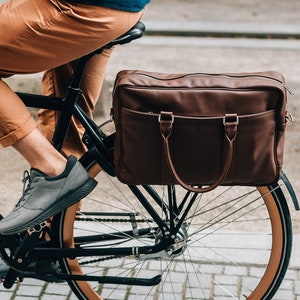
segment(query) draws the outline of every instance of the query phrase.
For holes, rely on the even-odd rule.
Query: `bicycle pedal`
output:
[[[28,235],[32,235],[33,233],[37,233],[41,232],[44,228],[49,227],[51,224],[50,220],[45,220],[47,221],[44,221],[37,225],[33,227],[28,229],[27,231]]]

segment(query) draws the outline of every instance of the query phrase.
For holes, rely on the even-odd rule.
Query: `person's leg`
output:
[[[37,169],[41,171],[49,176],[56,176],[60,174],[64,171],[66,164],[66,158],[57,151],[53,151],[53,147],[38,129],[36,129],[18,141],[13,145],[16,150],[19,151],[30,164],[31,167]],[[37,140],[39,144],[39,147],[36,147]]]
[[[5,53],[6,57],[0,56],[0,73],[6,72],[8,74],[34,73],[52,69],[75,60],[80,57],[97,49],[113,40],[128,30],[138,21],[143,12],[136,13],[124,12],[98,6],[80,5],[82,4],[73,5],[64,1],[56,0],[10,0],[0,6],[0,54]]]
[[[21,73],[39,72],[45,69],[52,69],[64,64],[96,49],[119,36],[130,28],[138,21],[142,13],[131,13],[118,11],[106,8],[81,5],[74,5],[56,0],[11,0],[0,7],[0,76]],[[18,97],[9,91],[3,92],[3,83],[0,87],[0,114],[1,118],[0,133],[0,143],[4,146],[12,145],[18,140],[29,134],[35,126],[32,119],[26,121],[30,126],[24,126],[23,119],[15,118],[16,112],[23,116],[28,116],[28,113]],[[89,86],[87,94],[87,98],[93,89],[97,90],[96,80],[87,83]],[[86,111],[92,111],[93,107],[87,101]],[[26,140],[23,140],[23,146],[18,148],[22,155]],[[3,106],[13,106],[12,110],[2,110]],[[91,68],[93,76],[97,71],[97,66]],[[98,87],[103,84],[99,80]]]
[[[93,116],[93,112],[94,110],[101,91],[104,79],[106,68],[113,49],[106,49],[102,54],[92,57],[87,64],[81,84],[82,94],[79,98],[78,102],[82,109],[91,117]],[[43,79],[43,95],[62,97],[65,95],[66,89],[73,71],[73,62],[45,72]],[[73,117],[70,126],[62,151],[66,157],[73,153],[78,159],[87,150],[81,141],[84,130],[81,124]],[[58,116],[58,112],[44,109],[40,109],[38,114],[39,118],[39,126],[43,134],[51,141]]]
[[[107,43],[129,29],[139,14],[127,13],[98,7],[76,6],[55,0],[13,0],[0,6],[0,77],[17,73],[39,72],[45,69],[51,69],[92,51]],[[30,176],[25,176],[28,183],[20,200],[11,213],[0,222],[0,233],[5,234],[14,234],[33,226],[57,213],[66,207],[78,201],[93,189],[95,182],[89,178],[86,172],[74,157],[69,158],[64,170],[59,176],[49,177],[48,175],[58,173],[64,159],[47,141],[37,130],[35,123],[22,102],[1,79],[0,90],[0,141],[3,146],[8,146],[12,145],[28,160],[32,167]],[[50,165],[56,165],[57,169],[53,169]]]
[[[0,221],[0,233],[5,234],[15,234],[34,226],[54,215],[66,207],[73,204],[89,193],[95,186],[95,181],[90,178],[85,170],[73,155],[67,161],[59,152],[57,152],[37,128],[35,122],[22,102],[12,90],[0,79],[0,95],[7,101],[0,101],[0,130],[4,135],[0,141],[5,146],[11,144],[27,159],[31,166],[30,174],[26,174],[23,182],[28,184],[24,189],[23,194],[19,201],[10,214]]]
[[[36,127],[36,123],[32,118],[27,109],[13,91],[0,79],[0,85],[1,97],[7,101],[0,101],[0,131],[7,133],[4,140],[0,140],[5,147],[7,142],[12,143],[16,150],[20,152],[25,158],[29,162],[30,166],[39,169],[49,175],[57,175],[65,168],[66,160],[60,153],[54,150],[52,146]],[[16,120],[20,125],[16,128],[13,121]]]

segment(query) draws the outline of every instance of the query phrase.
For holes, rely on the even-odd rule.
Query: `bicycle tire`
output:
[[[152,287],[147,287],[97,284],[84,281],[69,281],[68,284],[79,299],[134,299],[212,299],[216,300],[226,296],[230,299],[272,299],[281,284],[287,269],[291,252],[292,242],[291,220],[286,200],[279,186],[269,187],[252,188],[246,187],[221,187],[210,193],[198,195],[199,199],[195,202],[197,216],[193,215],[193,220],[199,227],[195,229],[191,224],[188,229],[195,231],[188,234],[186,241],[186,249],[179,249],[177,253],[169,258],[168,254],[152,259],[136,258],[136,254],[131,257],[98,257],[94,257],[90,259],[84,258],[62,259],[60,263],[63,271],[69,274],[90,274],[94,272],[98,274],[117,276],[133,276],[137,274],[143,277],[158,273],[159,265],[162,270],[173,272],[172,274],[164,273],[160,284]],[[86,216],[83,209],[80,216],[76,215],[77,206],[75,205],[66,210],[55,219],[56,237],[60,247],[74,247],[76,239],[80,236],[85,235],[87,231],[108,233],[104,223],[109,223],[109,229],[112,233],[112,227],[116,227],[114,234],[118,234],[127,224],[128,220],[119,226],[120,220],[93,220],[93,216]],[[130,207],[130,211],[137,212],[148,226],[156,230],[155,235],[150,238],[150,242],[158,238],[157,227],[151,223],[151,218],[132,197],[129,201],[124,198],[132,195],[131,191],[123,191],[123,185],[116,180],[117,187],[122,186],[122,190],[108,198],[105,191],[105,201],[99,200],[101,210],[111,211],[107,201],[115,201],[120,196],[123,204],[114,204],[113,209],[123,213],[125,200]],[[84,200],[84,210],[93,211],[87,206],[97,207],[99,201],[93,197],[100,196],[96,193]],[[117,243],[105,242],[102,246],[94,242],[80,245],[76,242],[76,247],[118,247]],[[105,185],[111,190],[110,182],[117,179],[107,177],[101,172],[98,186],[103,189]],[[96,174],[97,165],[89,162],[91,176]],[[141,244],[150,243],[142,236]],[[134,236],[134,242],[139,242],[139,236]],[[129,237],[125,237],[123,242],[128,243]],[[144,269],[137,269],[140,264]],[[175,283],[170,282],[173,277]],[[144,226],[139,224],[133,225]]]

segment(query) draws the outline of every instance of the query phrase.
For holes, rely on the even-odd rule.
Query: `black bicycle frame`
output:
[[[72,115],[75,115],[77,119],[81,122],[89,134],[96,135],[91,125],[91,121],[89,117],[84,113],[77,103],[78,98],[82,91],[80,88],[80,84],[82,76],[83,76],[84,68],[87,62],[91,55],[87,55],[77,60],[77,65],[74,72],[74,75],[70,84],[66,90],[66,96],[63,98],[32,94],[17,92],[17,94],[21,99],[27,107],[41,108],[59,111],[60,115],[56,126],[52,141],[53,146],[59,151],[61,151],[71,120]]]
[[[91,57],[102,53],[104,49],[110,48],[116,45],[124,44],[141,37],[145,29],[143,23],[138,22],[134,27],[122,36],[94,52],[80,58],[74,62],[74,72],[71,82],[67,88],[65,97],[57,97],[18,92],[17,94],[27,107],[41,108],[58,111],[59,115],[58,121],[55,129],[52,141],[53,146],[59,151],[61,151],[71,120],[74,115],[86,130],[83,140],[89,150],[83,157],[83,162],[85,162],[86,157],[90,157],[100,164],[110,175],[114,175],[112,163],[109,159],[110,151],[105,143],[105,139],[109,139],[94,122],[81,108],[77,103],[77,101],[82,92],[80,85],[86,64]],[[38,259],[49,258],[61,258],[81,256],[106,255],[132,255],[135,251],[144,254],[154,253],[162,250],[164,247],[163,243],[154,246],[144,247],[135,250],[131,247],[115,249],[117,252],[107,249],[84,249],[76,248],[72,249],[54,248],[52,244],[38,242],[37,244],[28,242],[21,244],[16,240],[14,236],[1,236],[1,240],[10,248],[13,254],[16,250],[26,253],[30,251],[30,255]],[[89,278],[85,276],[79,276],[83,280],[95,280],[105,282],[115,282],[127,284],[157,284],[160,280],[160,276],[150,279],[129,281],[124,278],[107,278],[96,276]],[[158,224],[163,228],[163,222],[156,213],[155,210],[148,205],[149,211],[157,220]],[[75,279],[76,276],[60,274],[63,278],[71,279]],[[6,285],[13,284],[13,279],[16,274],[14,270],[15,275],[11,275],[12,281]],[[27,234],[25,239],[30,241],[31,234]],[[39,236],[38,232],[34,232],[31,236]],[[141,200],[145,205],[147,200],[143,199]],[[147,234],[146,231],[140,234]]]
[[[56,110],[60,112],[60,117],[54,133],[53,144],[57,150],[61,150],[70,122],[72,115],[74,115],[84,127],[86,131],[86,135],[91,139],[93,143],[104,145],[103,140],[106,136],[80,107],[77,103],[77,99],[81,92],[79,87],[81,76],[84,70],[84,66],[89,57],[84,57],[77,62],[77,66],[72,83],[67,89],[66,98],[53,97],[23,93],[17,93],[26,106]],[[102,249],[79,249],[75,248],[67,249],[63,249],[50,247],[34,248],[32,255],[38,259],[42,259],[48,257],[59,258],[83,256],[110,255],[131,255],[137,253],[146,255],[156,253],[166,248],[165,242],[162,242],[154,246],[142,247],[138,249],[134,249],[131,247]],[[166,216],[170,220],[169,225],[160,217],[138,187],[134,186],[129,186],[133,193],[146,209],[158,225],[162,232],[168,232],[173,235],[182,226],[183,218],[174,228],[176,215],[167,216],[167,211],[170,211],[170,207],[175,205],[176,200],[169,196],[170,201],[168,204],[163,201],[150,186],[142,186],[151,197],[157,203],[164,209]],[[191,193],[187,191],[187,196],[179,208],[175,207],[181,211],[188,195]],[[190,207],[197,196],[194,195],[193,199],[188,206]],[[128,237],[131,233],[126,233]],[[86,155],[90,154],[87,151]],[[169,189],[169,194],[172,192]],[[94,237],[99,239],[101,237]],[[143,234],[148,234],[144,232]]]

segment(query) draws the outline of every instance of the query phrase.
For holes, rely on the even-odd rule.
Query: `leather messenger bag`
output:
[[[278,181],[283,161],[284,136],[286,125],[286,90],[283,76],[276,72],[270,72],[226,74],[206,74],[202,73],[186,74],[164,74],[135,70],[137,71],[121,71],[116,78],[113,95],[113,117],[116,128],[114,148],[114,161],[116,174],[119,180],[128,184],[180,184],[191,191],[204,192],[211,190],[219,185],[241,185],[256,186],[269,185]]]

